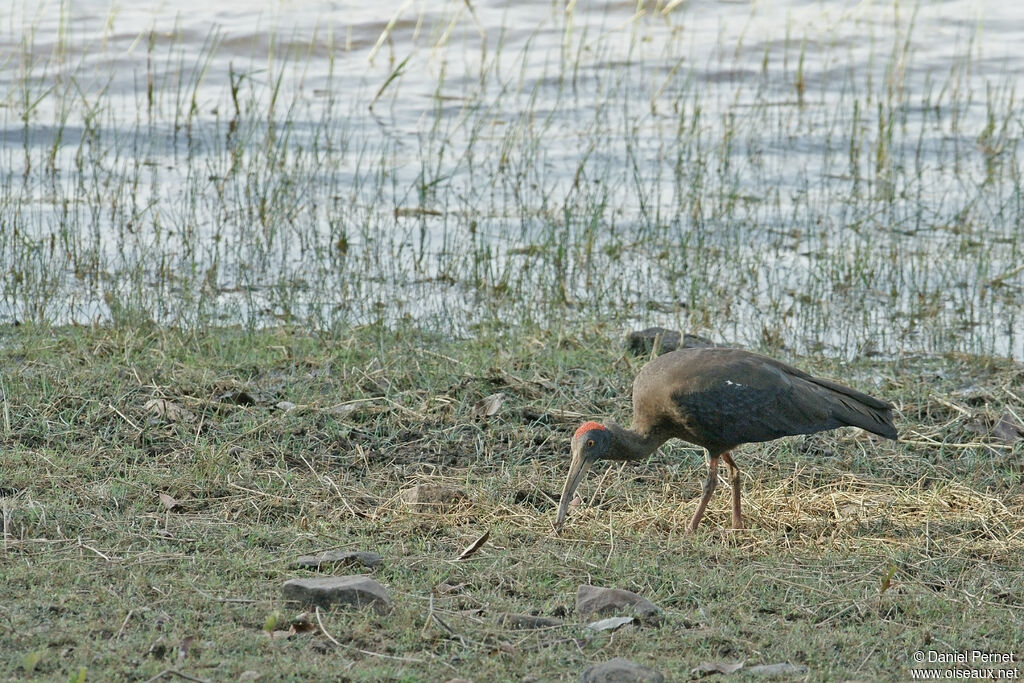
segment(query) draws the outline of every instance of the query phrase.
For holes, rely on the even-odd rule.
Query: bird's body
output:
[[[741,527],[739,472],[729,451],[744,443],[763,442],[790,435],[815,433],[844,426],[856,426],[886,438],[897,438],[889,404],[830,380],[817,378],[771,358],[738,349],[722,348],[695,348],[673,351],[651,361],[638,374],[633,385],[634,418],[631,430],[612,424],[587,423],[578,430],[572,441],[573,459],[560,504],[556,526],[561,526],[571,497],[590,464],[597,459],[638,459],[650,454],[669,438],[678,438],[707,449],[710,471],[702,498],[690,526],[695,531],[716,484],[718,459],[725,461],[733,488],[733,526]]]

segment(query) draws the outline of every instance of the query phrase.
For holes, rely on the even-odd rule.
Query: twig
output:
[[[439,617],[434,613],[434,597],[432,592],[429,598],[427,619],[424,625],[424,629],[432,621],[436,622],[439,625],[448,633],[459,640],[463,646],[466,646],[466,640]]]
[[[117,414],[135,430],[140,431],[142,430],[130,419],[126,416],[117,408],[112,404],[108,403],[108,408]]]
[[[296,502],[297,499],[265,492],[242,486],[233,482],[229,482],[228,487],[246,492],[254,495],[277,499],[283,501],[292,502]]]
[[[196,677],[190,675],[173,668],[167,668],[162,671],[151,678],[146,680],[144,683],[151,683],[168,675],[177,676],[181,678],[199,683],[210,683],[210,680]]]
[[[442,627],[445,631],[458,640],[465,647],[471,645],[479,647],[488,647],[487,643],[462,636],[437,615],[433,608],[433,594],[431,594],[429,602],[429,610],[427,622],[424,624],[425,629],[428,624],[432,620]]]
[[[206,598],[217,602],[224,603],[253,604],[259,602],[255,599],[241,598],[222,598],[214,596],[204,591],[193,584],[190,584],[194,591]]]
[[[322,620],[320,611],[319,606],[315,606],[315,614],[318,626],[323,634],[333,643],[337,646],[343,645],[338,640],[334,638],[331,634],[326,628]]]
[[[117,639],[124,631],[129,621],[134,614],[134,610],[130,609],[127,614],[122,623],[119,629],[112,638]]]
[[[421,349],[417,349],[417,353],[422,353],[440,358],[448,361],[456,365],[463,365],[462,361],[447,355],[424,348],[419,348]]]
[[[916,440],[900,439],[901,444],[925,445],[930,446],[938,446],[950,448],[968,449],[973,448],[987,448],[1005,450],[1014,450],[1012,445],[997,444],[976,442],[966,443],[953,443],[937,441],[919,433],[916,434],[927,440]]]
[[[824,625],[845,614],[851,610],[856,608],[859,613],[860,611],[859,606],[854,602],[838,612],[835,613],[823,620],[814,624],[819,627]]]
[[[424,663],[426,660],[410,657],[405,657],[385,654],[361,649],[341,642],[334,638],[325,628],[321,617],[319,607],[315,607],[315,614],[317,621],[322,633],[333,643],[337,646],[345,648],[365,655],[406,662],[419,663]]]
[[[118,557],[113,559],[97,549],[87,544],[82,543],[81,539],[78,539],[78,545],[79,547],[87,549],[91,551],[108,562],[112,562],[117,561]]]
[[[615,548],[614,528],[613,527],[612,515],[609,515],[608,523],[609,541],[609,547],[604,566],[606,568],[608,567],[611,561]]]
[[[957,405],[938,396],[932,396],[933,400],[947,407],[954,409],[964,415],[970,416],[973,414],[968,410],[963,408]]]

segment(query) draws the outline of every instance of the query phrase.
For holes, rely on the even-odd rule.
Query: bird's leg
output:
[[[690,532],[695,532],[717,484],[718,456],[709,456],[708,461],[708,476],[704,484],[702,497],[688,527]]]
[[[729,478],[732,494],[732,522],[735,529],[744,529],[741,510],[741,482],[740,471],[733,459],[730,452],[725,452],[721,456],[726,466]]]

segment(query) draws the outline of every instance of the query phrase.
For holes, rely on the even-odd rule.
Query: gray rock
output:
[[[616,658],[591,667],[582,672],[579,679],[580,683],[661,683],[665,680],[664,675],[656,670],[622,658]]]
[[[283,594],[286,599],[293,600],[309,605],[315,605],[326,609],[335,604],[351,605],[358,607],[371,607],[379,613],[385,613],[391,609],[392,602],[385,588],[376,580],[364,575],[340,576],[294,579],[288,581],[283,584]]]
[[[349,551],[335,550],[312,555],[301,556],[289,564],[289,568],[303,568],[315,570],[328,569],[339,566],[356,564],[371,568],[381,564],[382,558],[377,553],[365,551]]]
[[[604,631],[614,631],[625,625],[636,622],[636,617],[609,617],[590,623],[585,626],[586,629],[597,632]]]
[[[657,344],[657,356],[680,348],[713,347],[718,345],[708,339],[694,334],[682,334],[677,331],[659,327],[650,327],[643,330],[630,332],[627,337],[626,344],[629,351],[636,355],[649,355]]]
[[[450,510],[467,501],[467,496],[461,489],[443,484],[423,483],[402,490],[399,495],[400,499],[411,508],[419,512],[438,512]]]
[[[508,613],[502,613],[497,616],[496,621],[497,625],[507,628],[514,629],[525,629],[548,628],[554,627],[562,625],[562,621],[554,618],[538,616],[514,614]]]
[[[776,663],[778,664],[760,665],[745,668],[742,673],[753,675],[768,677],[783,675],[801,675],[806,673],[808,669],[805,665],[796,665],[789,663]]]
[[[585,584],[578,587],[577,596],[577,612],[580,617],[584,618],[594,615],[635,615],[640,622],[651,624],[661,623],[661,614],[659,608],[647,599],[631,591],[620,589],[604,588]]]
[[[634,355],[649,355],[656,346],[658,355],[677,349],[681,340],[681,334],[677,331],[659,327],[650,327],[643,330],[629,332],[627,339],[627,347]]]

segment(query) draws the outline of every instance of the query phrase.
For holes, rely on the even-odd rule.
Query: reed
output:
[[[51,324],[145,320],[200,329],[232,323],[255,329],[285,321],[327,331],[374,322],[414,322],[425,330],[457,335],[498,319],[559,330],[564,324],[673,325],[741,344],[851,357],[871,348],[891,354],[920,350],[1020,355],[1020,294],[1019,108],[1014,73],[980,68],[976,29],[964,29],[946,67],[922,66],[916,47],[933,17],[923,7],[880,20],[855,12],[846,18],[867,41],[862,47],[821,32],[801,12],[789,15],[781,41],[764,41],[754,30],[766,19],[753,10],[736,36],[720,27],[716,45],[686,28],[705,19],[682,8],[602,18],[590,11],[553,12],[526,34],[503,24],[487,25],[463,3],[451,2],[435,13],[405,5],[387,24],[375,45],[354,48],[350,28],[330,23],[301,36],[276,19],[245,46],[219,29],[198,37],[175,25],[124,38],[113,13],[96,34],[70,30],[73,7],[65,4],[56,25],[39,15],[8,23],[2,57],[13,75],[3,103],[0,266],[7,275],[0,297],[0,319]]]

